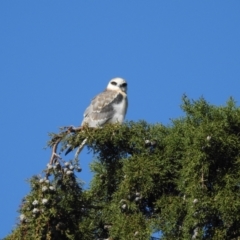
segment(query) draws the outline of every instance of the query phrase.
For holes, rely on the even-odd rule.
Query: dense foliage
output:
[[[19,211],[20,215],[19,226],[5,239],[81,239],[85,240],[100,239],[124,240],[129,239],[148,239],[154,231],[162,231],[162,239],[238,239],[240,233],[240,110],[231,98],[225,106],[217,107],[209,104],[203,99],[191,101],[184,96],[182,107],[185,113],[184,117],[172,121],[171,125],[167,126],[160,124],[148,124],[144,121],[136,122],[129,122],[122,125],[107,125],[101,129],[92,129],[88,128],[75,134],[62,134],[62,151],[66,150],[67,144],[78,146],[87,137],[88,148],[93,151],[97,160],[93,161],[90,167],[94,174],[89,190],[83,190],[81,184],[74,173],[80,169],[77,161],[65,162],[61,159],[52,165],[48,165],[43,176],[35,176],[30,179],[31,191],[25,198]],[[50,145],[55,139],[53,134]]]

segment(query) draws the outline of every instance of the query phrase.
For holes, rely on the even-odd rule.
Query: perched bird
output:
[[[103,126],[108,123],[123,123],[127,110],[128,105],[127,92],[127,83],[124,79],[120,78],[112,78],[108,84],[106,89],[102,92],[93,98],[90,104],[85,111],[83,120],[81,126],[87,125],[94,128]],[[80,146],[76,154],[78,155],[85,144],[87,139],[86,138]],[[65,154],[68,154],[74,147],[70,147]]]
[[[124,79],[120,78],[112,78],[108,84],[106,90],[96,96],[91,102],[89,106],[84,113],[84,118],[81,125],[88,124],[89,127],[100,127],[107,123],[122,123],[125,117],[127,110],[128,103],[127,98],[127,83]]]

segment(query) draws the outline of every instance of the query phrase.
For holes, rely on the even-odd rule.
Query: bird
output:
[[[121,124],[124,120],[127,110],[128,105],[127,92],[127,83],[124,79],[120,78],[112,78],[108,84],[106,89],[102,92],[93,98],[90,104],[87,108],[84,113],[84,117],[81,125],[87,125],[94,128],[97,127],[101,127],[107,123],[119,123]]]
[[[104,126],[104,125],[108,123],[112,124],[117,123],[122,124],[125,118],[127,111],[128,106],[127,89],[128,85],[125,79],[117,77],[110,80],[105,90],[93,98],[90,104],[86,109],[83,115],[83,120],[81,124],[80,128],[83,126],[88,125],[88,127],[96,128],[100,128]],[[84,140],[79,147],[75,155],[76,158],[84,146],[87,140],[88,139],[84,139]],[[65,154],[65,155],[72,151],[74,147],[69,147]]]

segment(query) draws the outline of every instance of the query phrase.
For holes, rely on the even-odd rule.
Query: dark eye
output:
[[[113,82],[110,83],[115,86],[116,84],[117,86],[117,83],[113,81]]]
[[[126,87],[127,85],[127,83],[123,83],[122,86],[122,87]]]

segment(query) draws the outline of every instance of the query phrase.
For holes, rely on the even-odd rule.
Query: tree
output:
[[[231,98],[226,105],[218,107],[209,104],[202,98],[196,101],[191,101],[184,95],[182,107],[185,113],[184,117],[172,121],[171,125],[165,126],[161,124],[149,124],[143,121],[137,122],[128,122],[122,125],[107,125],[101,129],[91,129],[87,127],[82,131],[70,135],[65,132],[53,135],[48,145],[53,146],[56,141],[61,142],[61,151],[65,151],[67,144],[78,146],[87,137],[87,147],[97,156],[90,166],[94,174],[89,190],[83,190],[81,183],[73,171],[81,171],[77,160],[66,162],[60,159],[46,169],[43,176],[30,178],[31,191],[24,199],[20,212],[20,219],[18,227],[5,240],[16,239],[112,239],[116,240],[137,239],[149,239],[151,234],[155,231],[162,231],[162,239],[240,239],[240,109]]]

